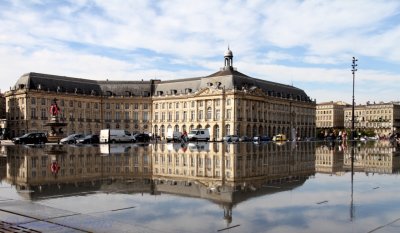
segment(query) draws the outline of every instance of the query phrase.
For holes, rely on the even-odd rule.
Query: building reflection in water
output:
[[[386,174],[398,173],[400,170],[400,152],[398,147],[392,145],[392,143],[386,140],[379,140],[381,141],[355,142],[354,151],[354,172],[365,172],[367,175],[371,173]],[[349,144],[340,142],[341,143],[325,143],[316,147],[316,172],[340,175],[351,171],[352,161],[352,146],[350,142]]]
[[[245,143],[232,144],[220,143],[190,143],[183,146],[179,144],[121,144],[86,146],[52,145],[34,147],[26,146],[3,146],[2,149],[7,156],[0,156],[0,178],[13,185],[18,190],[26,190],[30,192],[18,192],[29,199],[48,198],[53,196],[94,192],[145,193],[156,195],[164,193],[207,199],[217,204],[223,209],[224,217],[229,224],[232,220],[232,212],[234,206],[250,198],[290,190],[300,186],[309,178],[314,176],[315,172],[341,175],[349,171],[351,163],[350,148],[345,145],[307,142],[288,143],[283,144],[267,143],[263,144]],[[400,163],[397,149],[384,140],[373,144],[360,145],[355,149],[354,170],[370,173],[393,173],[399,171]],[[55,163],[60,167],[56,170],[51,166]]]

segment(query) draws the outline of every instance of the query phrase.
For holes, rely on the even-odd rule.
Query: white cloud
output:
[[[4,77],[0,87],[3,91],[13,85],[19,76],[27,72],[39,72],[73,76],[85,78],[148,79],[156,77],[168,78],[204,76],[218,70],[223,64],[221,56],[229,43],[235,55],[234,65],[242,72],[255,77],[282,83],[298,85],[313,97],[319,99],[339,99],[335,95],[339,86],[349,87],[351,78],[349,58],[356,56],[363,60],[374,59],[384,64],[388,69],[374,70],[363,67],[357,74],[358,97],[363,100],[368,98],[395,99],[399,75],[389,67],[400,60],[400,47],[396,46],[400,38],[400,27],[395,19],[400,5],[399,1],[249,1],[205,1],[195,2],[175,0],[158,2],[146,1],[81,1],[49,3],[16,1],[11,2],[0,15],[0,64]],[[373,90],[374,96],[363,90]],[[46,4],[40,8],[34,4]],[[110,53],[106,53],[110,49],[118,49]],[[113,56],[120,52],[122,56]],[[173,65],[180,68],[168,68]]]

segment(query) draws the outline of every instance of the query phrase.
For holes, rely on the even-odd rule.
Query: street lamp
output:
[[[354,57],[353,56],[352,63],[352,69],[353,81],[352,98],[352,116],[351,133],[351,140],[354,140],[355,133],[354,124],[354,117],[355,100],[354,96],[355,82],[355,72],[358,70],[356,69],[357,65],[356,63],[358,60]]]

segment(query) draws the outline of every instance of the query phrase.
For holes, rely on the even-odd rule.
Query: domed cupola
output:
[[[225,51],[224,56],[224,70],[233,69],[233,54],[228,45],[228,49]]]

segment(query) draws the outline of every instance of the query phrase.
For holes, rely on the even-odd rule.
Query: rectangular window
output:
[[[69,102],[69,107],[74,107],[74,103],[71,99]]]
[[[143,109],[148,109],[148,104],[146,103],[144,104],[143,105]]]
[[[110,103],[106,103],[106,109],[110,109],[111,108]]]
[[[136,121],[138,120],[138,112],[134,112],[133,115],[133,120]]]
[[[32,119],[36,118],[36,109],[35,108],[31,108],[31,117]]]
[[[41,99],[41,104],[44,105],[46,105],[46,99],[44,98]]]
[[[201,109],[198,114],[198,118],[199,120],[203,119],[203,112]]]
[[[129,109],[129,104],[127,103],[125,103],[125,109]]]
[[[179,121],[179,113],[180,112],[176,111],[175,116],[175,120],[178,121]]]
[[[47,112],[45,108],[42,108],[41,111],[41,119],[45,119],[47,116]]]
[[[195,120],[195,111],[191,111],[191,119],[190,117],[191,121]]]
[[[120,112],[116,112],[115,114],[115,118],[116,120],[120,120]]]
[[[31,104],[34,105],[36,104],[36,98],[35,97],[31,97]]]
[[[227,112],[226,119],[231,119],[231,114],[232,110],[230,109],[228,109]]]
[[[148,112],[143,112],[143,121],[148,121]]]
[[[183,113],[183,121],[186,121],[187,119],[187,113],[185,110]]]
[[[139,104],[137,103],[134,104],[134,109],[139,109]]]
[[[129,112],[127,111],[125,111],[124,115],[125,113],[125,120],[129,120]]]
[[[115,104],[115,109],[119,110],[120,108],[120,104],[118,103]]]

